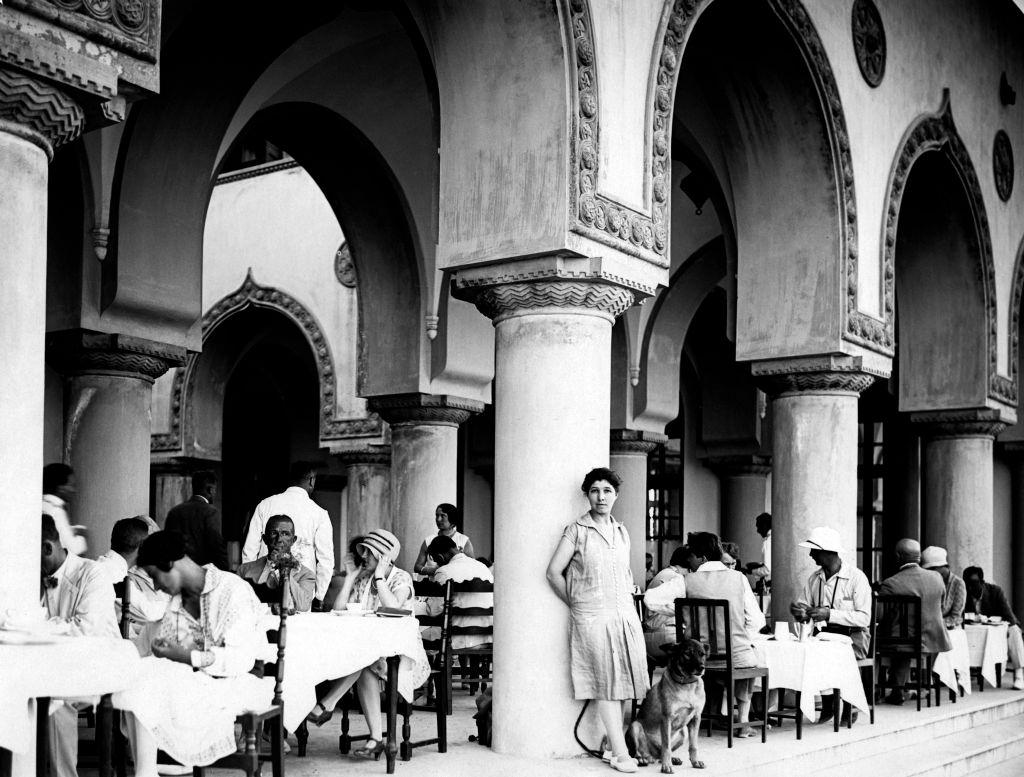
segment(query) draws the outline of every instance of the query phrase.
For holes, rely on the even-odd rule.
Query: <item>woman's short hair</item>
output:
[[[177,532],[165,531],[158,531],[145,538],[140,547],[136,563],[138,567],[153,566],[165,572],[169,572],[174,562],[184,558],[186,554],[183,536]]]
[[[348,551],[357,567],[361,567],[364,565],[365,561],[361,552],[359,551],[358,546],[365,540],[365,536],[361,535],[357,535],[350,540],[348,544]]]
[[[692,552],[688,545],[684,544],[677,547],[672,554],[669,561],[669,566],[687,566],[687,560]]]
[[[608,482],[618,492],[622,482],[620,477],[615,471],[608,468],[599,467],[595,468],[588,472],[584,478],[581,488],[584,494],[588,493],[590,489],[595,482],[603,480]]]
[[[722,557],[723,551],[719,538],[716,534],[709,532],[694,532],[687,535],[687,544],[695,556],[704,558],[709,561],[720,561]]]
[[[460,509],[455,505],[448,503],[440,503],[437,507],[447,518],[449,522],[457,531],[461,531],[462,525],[462,517]]]

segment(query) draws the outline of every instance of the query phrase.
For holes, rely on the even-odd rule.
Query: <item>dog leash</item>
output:
[[[587,699],[582,707],[574,728],[574,736],[578,744],[584,751],[586,753],[593,757],[600,759],[602,758],[602,754],[587,747],[580,738],[579,733],[579,729],[581,722],[586,710],[591,700]]]

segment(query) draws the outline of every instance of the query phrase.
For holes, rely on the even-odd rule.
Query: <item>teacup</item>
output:
[[[778,641],[787,641],[791,639],[790,627],[789,623],[783,621],[774,623],[774,638]]]
[[[995,615],[997,616],[989,616],[987,621],[991,624],[1000,624],[1003,620],[1001,616]]]

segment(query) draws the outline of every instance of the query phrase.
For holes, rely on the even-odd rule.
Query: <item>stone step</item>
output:
[[[795,742],[793,723],[769,732],[769,743],[757,751],[749,751],[754,744],[749,739],[739,745],[746,752],[714,753],[726,774],[742,774],[756,763],[758,777],[791,777],[795,773],[828,767],[831,777],[835,775],[918,775],[917,765],[922,765],[921,775],[942,775],[945,763],[959,763],[957,777],[968,772],[967,763],[977,770],[1024,753],[1024,694],[992,691],[965,699],[954,705],[944,702],[940,708],[923,709],[920,714],[908,706],[897,708],[881,704],[876,711],[876,725],[871,726],[863,713],[852,730],[843,729],[836,735],[829,726],[804,726],[804,740]],[[928,757],[934,753],[940,757],[934,764]],[[721,741],[716,741],[712,748],[718,750]],[[897,761],[895,753],[903,753]]]
[[[1024,755],[1017,755],[994,765],[976,770],[970,772],[971,777],[1020,777],[1024,772]]]

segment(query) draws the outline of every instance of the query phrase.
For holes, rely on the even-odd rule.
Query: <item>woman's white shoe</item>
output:
[[[626,755],[612,757],[609,761],[609,765],[615,770],[626,773],[634,773],[638,771],[638,763],[636,759]]]

